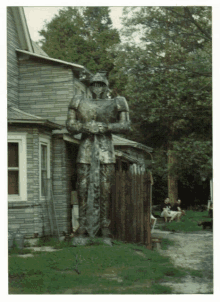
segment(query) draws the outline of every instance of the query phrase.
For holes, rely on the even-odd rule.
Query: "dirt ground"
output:
[[[155,229],[154,233],[154,237],[162,238],[166,238],[170,240],[174,241],[174,245],[170,245],[167,250],[160,250],[160,254],[170,257],[172,261],[176,267],[182,267],[192,269],[198,271],[198,276],[193,276],[189,275],[186,277],[181,279],[181,282],[173,283],[166,282],[164,285],[169,285],[172,289],[174,294],[213,294],[213,234],[211,231],[207,231],[190,233],[179,233],[163,232]]]

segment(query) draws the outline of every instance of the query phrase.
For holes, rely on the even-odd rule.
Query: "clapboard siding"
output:
[[[19,108],[29,113],[48,119],[53,122],[63,125],[65,125],[67,114],[68,106],[73,96],[77,93],[81,94],[81,93],[86,91],[86,87],[75,78],[72,68],[44,60],[32,59],[26,60],[20,60],[19,63],[20,78],[19,83]]]

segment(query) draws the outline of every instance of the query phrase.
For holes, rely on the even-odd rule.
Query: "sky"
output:
[[[45,19],[48,22],[53,18],[55,14],[58,14],[58,11],[64,7],[56,6],[49,6],[33,7],[35,6],[27,7],[28,6],[24,7],[25,14],[29,29],[30,34],[33,41],[37,41],[41,38],[37,31],[39,31],[43,28]],[[122,14],[123,7],[111,7],[111,11],[110,16],[112,20],[113,24],[113,26],[120,30],[121,26],[120,18]]]

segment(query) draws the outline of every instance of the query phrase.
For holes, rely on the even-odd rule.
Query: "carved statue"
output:
[[[68,131],[72,134],[77,134],[82,133],[81,141],[77,158],[77,191],[79,206],[79,218],[78,241],[76,240],[79,244],[84,244],[86,236],[94,237],[101,228],[103,239],[106,243],[111,245],[110,234],[109,229],[110,221],[108,217],[111,187],[115,172],[115,157],[112,139],[112,134],[123,133],[130,129],[129,110],[125,97],[118,97],[111,99],[107,98],[108,86],[108,81],[103,73],[99,72],[92,77],[90,81],[90,88],[93,97],[89,99],[81,95],[74,96],[68,108],[68,115],[66,125]]]

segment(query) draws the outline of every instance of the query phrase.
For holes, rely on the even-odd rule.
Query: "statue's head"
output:
[[[108,90],[108,81],[106,77],[106,72],[97,72],[92,78],[91,76],[90,83],[90,89],[95,99],[103,98],[107,98],[106,97]]]

